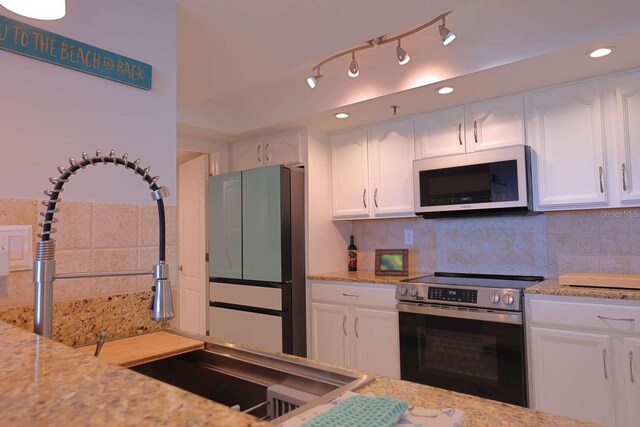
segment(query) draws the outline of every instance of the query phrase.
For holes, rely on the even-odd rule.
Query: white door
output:
[[[519,94],[475,103],[465,107],[466,151],[470,152],[519,145],[524,145],[524,113],[523,96]]]
[[[527,95],[526,99],[528,140],[535,152],[536,161],[533,169],[537,191],[537,203],[540,209],[568,206],[574,207],[605,206],[607,201],[606,192],[606,176],[604,168],[604,141],[600,83],[596,81],[546,90]]]
[[[330,136],[331,142],[332,169],[331,174],[332,180],[331,184],[332,192],[332,210],[334,219],[344,219],[365,218],[369,217],[371,199],[369,189],[367,142],[367,131],[363,128]]]
[[[206,217],[208,169],[208,155],[202,155],[188,162],[179,165],[178,171],[179,263],[181,267],[179,285],[179,329],[194,333],[205,334],[206,330],[207,285],[208,281],[206,258],[207,242]]]
[[[234,144],[231,145],[232,155],[232,171],[240,171],[260,167],[263,165],[264,157],[264,144],[261,140],[257,142],[253,142]]]
[[[618,134],[618,162],[616,175],[620,177],[618,185],[622,201],[640,201],[640,72],[615,79],[617,110]]]
[[[415,118],[416,158],[425,158],[464,153],[465,147],[464,112],[463,107],[456,107],[437,111],[421,115]]]
[[[264,146],[264,165],[266,166],[282,164],[283,165],[292,165],[302,163],[302,150],[301,131],[284,134],[263,140]]]
[[[312,343],[312,358],[316,360],[341,366],[349,367],[350,360],[349,335],[349,310],[348,306],[337,305],[333,304],[311,303],[312,327],[311,335]]]
[[[396,378],[400,378],[399,329],[398,312],[354,307],[353,312],[354,351],[352,367],[358,369]]]
[[[370,128],[368,132],[370,165],[369,174],[371,183],[369,191],[373,193],[373,204],[372,209],[376,217],[414,216],[413,189],[414,131],[413,120],[409,119],[385,124]]]
[[[624,345],[624,352],[618,358],[618,362],[620,367],[624,373],[625,380],[618,389],[618,396],[626,396],[627,417],[625,425],[632,426],[640,420],[640,338],[635,338],[625,337],[623,341]]]
[[[531,327],[531,372],[535,409],[610,426],[615,424],[613,392],[613,377],[611,357],[611,343],[608,335]]]

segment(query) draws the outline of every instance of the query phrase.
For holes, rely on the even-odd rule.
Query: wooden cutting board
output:
[[[103,345],[100,353],[99,358],[124,367],[129,367],[165,358],[195,350],[204,348],[204,342],[166,332],[156,332],[108,342]],[[93,355],[95,351],[96,345],[92,345],[78,348],[78,350],[86,354]]]
[[[598,287],[609,288],[640,289],[640,275],[616,274],[582,273],[567,273],[559,276],[559,285],[572,286]]]

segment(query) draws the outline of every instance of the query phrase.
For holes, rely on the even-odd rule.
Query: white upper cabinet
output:
[[[527,139],[534,151],[534,187],[537,191],[537,207],[541,210],[566,208],[607,206],[605,163],[601,82],[597,81],[583,83],[543,90],[526,95],[525,102],[527,122]]]
[[[262,141],[255,141],[253,142],[241,143],[232,145],[232,167],[233,171],[240,171],[260,167],[263,165],[263,159],[264,155],[263,150],[264,145]]]
[[[367,133],[365,129],[358,129],[331,136],[331,158],[332,163],[331,178],[333,219],[368,218],[370,211],[370,195],[368,189],[369,185],[367,143]]]
[[[382,124],[369,129],[368,134],[368,149],[370,161],[370,192],[373,198],[372,210],[375,217],[384,217],[408,215],[414,216],[413,191],[414,131],[414,124],[412,119]]]
[[[471,152],[511,146],[524,145],[525,138],[524,131],[523,96],[519,94],[478,102],[464,107],[466,138],[466,152]]]
[[[640,202],[640,73],[635,73],[615,79],[617,124],[617,147],[618,151],[617,162],[618,188],[621,202]]]
[[[456,107],[416,116],[415,121],[415,126],[416,148],[417,158],[425,158],[464,153],[465,147],[464,112],[463,107]]]
[[[300,129],[299,131],[291,132],[278,135],[261,140],[235,144],[231,144],[232,167],[233,171],[240,171],[254,168],[281,164],[284,165],[293,165],[303,163],[302,158],[302,149],[304,132]]]
[[[290,165],[302,163],[302,144],[301,131],[298,132],[283,134],[263,140],[264,146],[264,165],[266,166],[282,164],[283,165]]]

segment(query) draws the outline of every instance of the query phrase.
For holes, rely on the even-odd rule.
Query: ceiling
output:
[[[301,126],[310,126],[326,131],[355,126],[391,118],[390,104],[399,103],[401,115],[413,114],[499,95],[640,66],[640,2],[633,0],[606,2],[599,0],[519,0],[400,0],[393,2],[373,0],[271,0],[178,0],[178,131],[220,142],[231,142]],[[437,25],[409,37],[401,43],[411,56],[411,63],[401,67],[396,63],[394,43],[362,51],[357,57],[362,73],[357,79],[347,77],[348,56],[332,62],[322,68],[323,79],[313,91],[304,82],[313,66],[327,57],[383,34],[392,36],[420,25],[449,10],[453,10],[446,25],[458,35],[456,41],[444,48],[437,35]],[[615,55],[594,61],[584,55],[587,49],[604,44],[616,45]],[[435,95],[433,89],[439,86],[445,81],[457,88],[454,94],[444,97]],[[330,113],[347,109],[353,117],[338,122]]]

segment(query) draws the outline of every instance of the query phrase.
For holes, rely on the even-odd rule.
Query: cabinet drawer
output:
[[[312,301],[319,301],[371,306],[375,307],[395,309],[396,302],[395,295],[395,287],[391,288],[371,287],[364,285],[349,286],[327,283],[312,283],[311,287]]]
[[[210,282],[210,301],[275,310],[282,311],[282,289],[257,286],[244,285]]]
[[[555,325],[604,330],[612,332],[640,333],[640,306],[623,306],[554,301],[538,300],[530,300],[530,322],[540,325]]]

